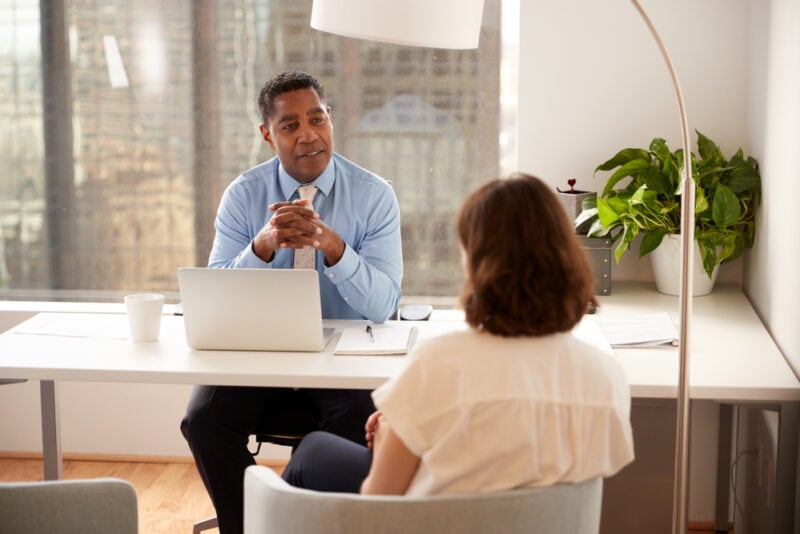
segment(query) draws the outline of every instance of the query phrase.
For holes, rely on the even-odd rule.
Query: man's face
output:
[[[274,101],[274,110],[268,124],[260,124],[260,130],[263,138],[276,153],[281,163],[290,176],[302,183],[311,182],[319,176],[327,166],[333,154],[333,126],[329,108],[320,99],[313,89],[305,88],[278,95]]]

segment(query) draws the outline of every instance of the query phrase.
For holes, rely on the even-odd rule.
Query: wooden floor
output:
[[[64,479],[116,477],[128,480],[135,487],[138,499],[139,530],[140,534],[190,534],[194,521],[215,515],[214,509],[193,463],[93,461],[64,460]],[[14,459],[0,459],[0,481],[42,480],[42,460]],[[218,529],[210,529],[206,533],[218,533]]]
[[[200,478],[193,464],[188,462],[171,462],[64,460],[64,479],[118,477],[129,481],[135,488],[138,496],[139,534],[190,534],[194,521],[214,515],[214,510]],[[0,458],[0,482],[13,481],[31,481],[42,480],[42,461],[37,459]],[[689,530],[687,534],[710,534],[714,531],[709,524],[708,528],[698,526],[699,530]],[[219,533],[216,528],[204,532],[214,534]],[[283,468],[280,464],[272,467],[279,471]]]

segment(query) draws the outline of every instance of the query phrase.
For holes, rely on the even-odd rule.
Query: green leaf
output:
[[[664,237],[669,232],[664,228],[658,228],[644,235],[641,243],[639,257],[641,257],[655,250],[661,243]]]
[[[744,224],[743,236],[744,240],[744,246],[751,249],[754,244],[756,229],[756,223],[753,221]]]
[[[731,189],[721,183],[717,188],[713,201],[712,210],[712,217],[715,224],[719,227],[724,228],[734,224],[738,221],[741,214],[741,210],[738,199]]]
[[[723,236],[721,250],[718,252],[716,260],[718,264],[724,261],[729,261],[740,256],[744,250],[744,241],[735,233],[728,233]]]
[[[631,242],[636,236],[638,232],[638,229],[634,224],[624,223],[624,228],[621,241],[615,250],[615,257],[617,264],[619,264],[621,257],[629,247]]]
[[[595,169],[595,173],[600,170],[607,171],[622,165],[632,160],[641,159],[645,159],[649,160],[650,156],[648,152],[639,148],[627,148],[620,151],[612,158],[601,164]]]
[[[701,214],[708,210],[709,206],[707,198],[703,189],[696,183],[695,192],[695,212],[696,216]]]
[[[713,245],[709,246],[702,241],[698,240],[698,244],[704,269],[709,278],[712,276],[714,268],[717,265],[715,249]]]
[[[670,194],[672,189],[672,183],[668,176],[661,172],[659,168],[654,164],[648,171],[645,176],[645,182],[648,188],[649,189],[659,193]]]
[[[602,194],[603,197],[607,197],[617,183],[624,178],[629,176],[634,177],[650,168],[650,161],[648,157],[647,159],[639,159],[631,160],[621,166],[607,181]]]
[[[760,174],[757,168],[752,166],[745,162],[735,166],[723,182],[727,186],[735,193],[741,193],[749,190],[760,184]]]
[[[617,211],[615,211],[612,204],[620,200],[616,198],[607,199],[599,198],[597,200],[597,209],[600,223],[606,228],[613,228],[619,221],[619,215]]]
[[[696,234],[696,239],[700,248],[704,263],[707,272],[710,272],[714,265],[730,261],[739,257],[744,251],[744,241],[739,231],[714,227]]]
[[[651,153],[653,153],[659,160],[663,162],[671,159],[671,153],[669,148],[665,140],[661,138],[654,138],[651,143],[649,148]]]
[[[611,232],[611,228],[607,228],[603,226],[599,219],[592,223],[587,233],[587,237],[603,237],[607,235]]]
[[[648,191],[647,186],[643,185],[637,189],[630,197],[629,202],[633,205],[641,204],[644,203],[644,199],[645,195]]]
[[[698,152],[703,160],[709,160],[720,164],[724,163],[725,159],[720,150],[718,145],[700,132],[696,130],[698,137],[697,146],[698,144]]]
[[[596,219],[598,216],[598,207],[588,209],[584,209],[577,217],[574,222],[574,226],[578,227],[590,220]]]

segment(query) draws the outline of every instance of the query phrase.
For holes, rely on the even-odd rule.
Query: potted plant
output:
[[[664,139],[654,138],[647,150],[640,148],[624,148],[594,171],[613,171],[599,196],[585,199],[581,213],[575,221],[576,226],[591,221],[588,237],[610,236],[617,243],[614,253],[617,264],[636,236],[643,234],[638,257],[645,256],[658,248],[666,236],[680,235],[681,177],[683,173],[683,148],[672,152]],[[725,158],[716,143],[698,131],[698,157],[692,153],[692,173],[696,188],[695,211],[695,238],[704,271],[711,280],[718,265],[738,258],[753,245],[756,232],[755,214],[760,202],[760,175],[757,161],[751,157],[745,157],[740,149],[729,159]]]

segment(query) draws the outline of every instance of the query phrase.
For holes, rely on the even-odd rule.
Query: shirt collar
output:
[[[315,185],[326,197],[331,193],[335,178],[335,169],[334,158],[332,157],[328,165],[325,169],[316,179],[309,183],[311,185]],[[287,200],[292,199],[296,191],[299,186],[308,184],[303,184],[289,175],[279,161],[278,168],[278,178],[281,190]]]

